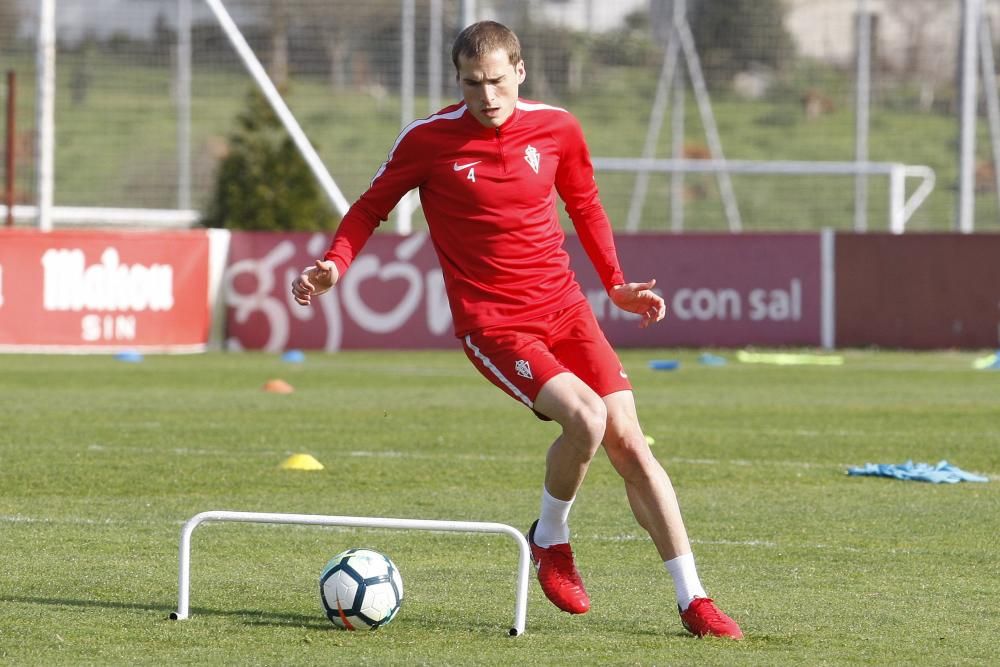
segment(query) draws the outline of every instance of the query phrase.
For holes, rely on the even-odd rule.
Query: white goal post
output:
[[[511,526],[499,523],[485,522],[364,517],[212,510],[200,513],[188,520],[182,527],[179,554],[179,586],[177,611],[170,614],[171,620],[184,620],[189,617],[191,540],[193,532],[202,523],[210,521],[331,526],[453,532],[504,534],[515,540],[519,550],[514,623],[507,633],[511,636],[520,636],[525,632],[530,555],[530,548],[524,534]]]

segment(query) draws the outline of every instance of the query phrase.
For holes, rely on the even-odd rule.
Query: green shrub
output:
[[[228,139],[228,153],[219,165],[214,192],[204,219],[204,226],[248,230],[285,231],[323,231],[332,229],[338,220],[314,175],[264,96],[255,89],[248,93],[245,110],[236,118],[237,128]]]

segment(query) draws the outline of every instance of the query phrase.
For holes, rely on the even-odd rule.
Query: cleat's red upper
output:
[[[685,628],[693,634],[700,637],[707,636],[723,637],[738,640],[743,638],[743,634],[738,624],[731,618],[717,608],[712,599],[698,597],[693,600],[687,609],[679,614]]]
[[[535,524],[533,524],[528,534],[532,561],[536,568],[540,585],[547,598],[560,609],[572,614],[586,613],[590,607],[590,600],[574,562],[572,551],[568,543],[553,545],[547,548],[537,546],[533,540]]]

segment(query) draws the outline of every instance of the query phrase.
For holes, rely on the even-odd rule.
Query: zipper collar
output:
[[[517,121],[522,113],[519,107],[520,99],[518,99],[511,115],[498,127],[488,127],[481,124],[473,115],[466,104],[466,117],[473,130],[478,129],[478,133],[488,137],[501,136],[509,131]]]

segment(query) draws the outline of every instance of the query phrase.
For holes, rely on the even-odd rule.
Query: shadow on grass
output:
[[[324,620],[317,621],[317,616],[300,614],[241,609],[223,610],[193,607],[189,610],[191,616],[210,616],[240,618],[245,618],[247,623],[251,625],[296,626],[320,629],[330,628],[330,623]],[[59,598],[46,598],[34,596],[2,596],[0,600],[4,602],[33,604],[64,607],[111,609],[148,612],[153,611],[162,612],[165,620],[169,619],[169,614],[176,611],[176,607],[164,605],[150,605],[137,603]]]
[[[191,607],[190,618],[205,617],[220,617],[243,622],[248,626],[291,627],[324,632],[338,629],[323,617],[320,611],[313,615],[256,609],[219,609]],[[31,604],[73,608],[118,610],[144,612],[161,612],[164,620],[169,620],[169,615],[177,609],[171,605],[153,605],[129,602],[7,595],[0,597],[0,602]],[[468,618],[462,620],[463,631],[475,634],[507,634],[509,627],[498,619]],[[626,634],[650,637],[692,638],[684,629],[671,629],[666,631],[656,628],[629,627]],[[444,628],[429,618],[403,616],[394,624],[426,632],[441,632]],[[608,633],[615,634],[624,631],[618,623],[601,623]],[[553,630],[544,623],[536,624],[535,630],[544,633]],[[530,634],[533,628],[529,619],[527,630]]]
[[[196,607],[191,607],[190,618],[203,617],[221,617],[243,621],[247,626],[292,627],[317,631],[337,631],[336,627],[322,616],[319,611],[314,615],[268,611],[257,609],[232,609],[224,610]],[[169,620],[169,615],[177,609],[173,606],[163,605],[149,605],[137,603],[59,598],[47,598],[35,596],[1,596],[0,602],[19,603],[73,608],[119,610],[145,612],[162,612],[164,620]],[[477,632],[492,633],[506,633],[508,627],[483,620],[472,621],[468,620],[464,624],[469,629],[474,626]],[[407,623],[397,623],[397,625],[413,625],[417,627],[426,626],[427,630],[442,630],[429,621],[410,618]]]

